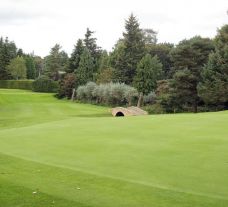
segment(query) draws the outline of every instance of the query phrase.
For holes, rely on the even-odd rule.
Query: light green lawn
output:
[[[111,117],[108,108],[83,104],[78,104],[55,99],[52,94],[35,93],[19,90],[0,90],[0,207],[40,207],[47,206],[82,207],[86,206],[91,207],[228,207],[228,111],[215,113],[141,116],[142,117],[123,117],[117,118]]]

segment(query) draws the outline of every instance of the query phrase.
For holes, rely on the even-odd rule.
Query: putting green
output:
[[[228,207],[228,111],[213,113],[166,115],[157,115],[133,117],[125,117],[115,118],[111,116],[108,108],[84,104],[79,104],[55,99],[52,94],[33,93],[21,90],[6,90],[0,89],[0,206],[7,207],[18,206],[22,207],[27,206],[38,207],[49,206],[130,207],[205,207]]]

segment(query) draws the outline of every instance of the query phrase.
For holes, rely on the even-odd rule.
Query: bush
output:
[[[78,100],[89,102],[94,102],[98,104],[113,105],[125,105],[128,103],[130,106],[132,103],[132,99],[133,101],[135,97],[138,97],[138,93],[136,89],[127,85],[120,83],[112,83],[102,84],[98,85],[92,82],[90,82],[86,84],[86,85],[78,87],[77,92],[77,96]]]
[[[32,85],[33,85],[33,86],[32,90],[36,92],[57,92],[59,87],[59,86],[58,82],[52,80],[45,76],[42,76],[40,77],[34,81]]]
[[[32,85],[34,81],[35,80],[0,80],[0,88],[13,89],[19,89],[32,90]]]
[[[162,108],[163,107],[159,104],[152,104],[154,105],[149,105],[142,108],[150,114],[163,114],[167,112]]]
[[[70,74],[66,74],[62,80],[61,79],[60,84],[57,96],[58,98],[62,98],[67,97],[69,99],[70,99],[72,95],[72,91],[75,87],[76,83],[76,78],[74,74],[72,73],[68,73]]]
[[[146,105],[149,105],[150,103],[150,105],[155,103],[156,101],[156,94],[154,92],[150,92],[148,95],[144,95],[143,99],[143,103]]]

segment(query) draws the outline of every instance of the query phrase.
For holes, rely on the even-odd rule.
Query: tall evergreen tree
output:
[[[45,71],[46,75],[47,75],[54,80],[58,80],[59,78],[59,72],[65,70],[68,63],[68,58],[67,54],[63,51],[61,51],[61,46],[58,44],[56,44],[52,49],[51,47],[50,56],[49,54],[46,58],[45,56]]]
[[[123,33],[124,38],[123,41],[124,45],[124,49],[123,56],[120,63],[118,63],[118,67],[114,69],[116,69],[120,75],[122,79],[121,82],[125,82],[127,84],[132,84],[134,76],[135,76],[136,72],[137,65],[144,55],[145,51],[145,44],[142,31],[139,26],[138,20],[136,18],[132,13],[126,22],[125,25],[126,32]]]
[[[198,87],[199,91],[199,94],[207,104],[212,104],[218,106],[218,105],[222,105],[226,107],[228,107],[228,25],[224,25],[218,32],[217,36],[215,38],[215,48],[216,46],[215,52],[214,52],[210,54],[208,62],[203,69],[202,74],[202,80]]]
[[[24,53],[22,49],[21,48],[17,50],[17,56],[21,57],[24,56]]]
[[[27,79],[35,79],[36,75],[35,66],[34,58],[30,55],[26,55],[24,59],[25,59],[26,69]]]
[[[123,72],[125,68],[124,61],[124,47],[125,49],[124,43],[122,39],[120,39],[116,44],[113,51],[110,54],[110,64],[113,69],[114,69],[113,73],[114,77],[114,82],[124,82],[126,78],[125,77],[125,73]]]
[[[157,55],[163,66],[163,79],[168,79],[172,77],[171,70],[173,64],[170,57],[170,53],[174,46],[173,44],[167,43],[161,43],[157,44],[146,44],[146,49],[149,54],[153,57],[153,56]]]
[[[197,86],[201,79],[201,72],[203,67],[205,63],[207,63],[210,52],[214,50],[214,46],[212,41],[208,38],[202,38],[198,36],[185,40],[179,43],[175,49],[171,53],[171,57],[174,64],[174,85],[173,83],[174,90],[174,94],[179,101],[180,101],[179,105],[190,105],[193,107],[193,111],[197,113],[197,108],[199,100],[198,92],[197,90]]]
[[[80,39],[79,39],[74,47],[73,51],[69,60],[69,69],[66,71],[69,73],[71,73],[77,70],[79,66],[80,58],[80,57],[82,54],[84,50],[84,48],[83,41]]]
[[[100,47],[98,47],[96,42],[97,40],[96,38],[92,37],[94,33],[94,31],[91,31],[88,27],[87,29],[84,40],[83,39],[85,47],[87,48],[91,55],[93,59],[95,67],[95,71],[97,71],[99,66],[99,60],[101,56],[102,52]]]
[[[0,41],[0,79],[9,79],[10,77],[10,75],[7,70],[7,66],[8,66],[11,60],[17,56],[17,49],[15,43],[8,40],[8,38],[3,39],[1,36]]]
[[[152,59],[151,55],[147,54],[146,54],[139,63],[137,67],[136,75],[134,79],[134,84],[138,91],[146,95],[155,90],[156,88],[157,81],[161,78],[162,70],[162,65],[159,60],[157,56],[154,56]]]
[[[76,77],[77,81],[76,85],[78,86],[83,85],[90,81],[93,81],[94,71],[94,60],[89,51],[87,48],[85,48],[80,58],[79,66],[77,70],[76,71]]]

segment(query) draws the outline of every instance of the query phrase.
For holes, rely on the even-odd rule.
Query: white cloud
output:
[[[87,27],[96,31],[96,36],[98,39],[98,44],[104,48],[110,50],[117,40],[121,37],[124,30],[124,21],[132,11],[137,15],[142,27],[147,28],[152,28],[159,32],[158,39],[161,42],[171,42],[176,43],[185,38],[189,38],[195,35],[199,35],[213,37],[216,33],[216,29],[226,23],[228,19],[226,12],[228,8],[228,4],[226,0],[162,0],[138,0],[134,1],[130,0],[89,0],[85,1],[81,0],[41,0],[37,1],[31,0],[0,0],[0,31],[2,36],[7,36],[27,52],[34,50],[36,54],[44,56],[48,54],[51,47],[56,43],[60,43],[67,52],[70,53],[77,39],[83,37]]]

